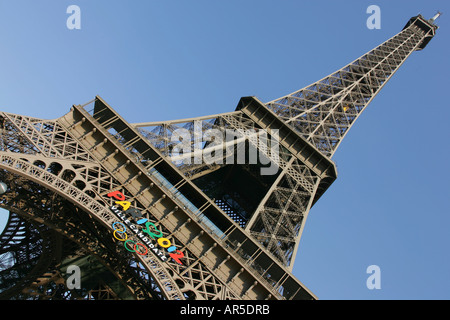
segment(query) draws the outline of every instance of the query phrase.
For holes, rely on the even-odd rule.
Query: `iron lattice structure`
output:
[[[0,155],[0,180],[7,184],[9,190],[1,196],[0,206],[10,212],[8,224],[0,237],[0,299],[162,299],[176,300],[193,299],[312,299],[316,298],[291,272],[308,212],[337,177],[336,167],[331,159],[350,128],[379,91],[413,52],[424,48],[436,33],[435,17],[427,21],[421,15],[411,18],[400,33],[341,69],[305,88],[265,104],[254,97],[243,97],[234,112],[197,118],[160,122],[129,124],[100,97],[84,105],[74,105],[68,114],[55,120],[44,120],[0,111],[1,150]],[[171,259],[163,260],[151,249],[145,255],[123,246],[112,226],[122,219],[110,209],[116,202],[108,193],[118,191],[167,239],[183,253],[182,265]],[[66,285],[66,268],[73,263],[81,267],[82,273],[82,289],[68,289]],[[215,158],[214,162],[194,161],[206,151]],[[224,136],[231,131],[237,136],[224,143],[212,137]],[[186,135],[182,143],[190,152],[180,152],[180,131]],[[258,162],[248,161],[252,150],[258,152]],[[271,175],[260,174],[268,166],[276,169]],[[246,151],[243,162],[234,157],[242,150]],[[137,233],[129,233],[129,240],[139,241]]]

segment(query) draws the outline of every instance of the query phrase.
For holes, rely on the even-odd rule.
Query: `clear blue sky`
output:
[[[439,9],[445,13],[438,22],[441,28],[425,50],[413,54],[367,109],[347,136],[334,158],[339,170],[338,179],[309,213],[293,272],[319,299],[450,299],[449,169],[448,124],[450,113],[447,99],[450,47],[450,2],[445,0],[373,1],[323,1],[211,0],[173,1],[0,0],[0,110],[47,119],[57,118],[68,112],[71,105],[85,103],[99,94],[129,122],[166,120],[220,113],[234,110],[240,97],[252,95],[266,102],[301,88],[333,72],[399,32],[410,18],[420,12],[429,19]],[[66,28],[67,6],[77,4],[81,10],[81,31]],[[373,3],[381,8],[381,30],[368,30],[366,8]],[[374,264],[381,268],[381,290],[368,290],[366,267]]]

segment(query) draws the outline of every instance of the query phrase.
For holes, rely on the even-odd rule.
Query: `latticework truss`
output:
[[[339,70],[305,88],[265,104],[266,107],[301,137],[315,147],[321,154],[330,159],[356,120],[381,89],[413,52],[422,49],[430,37],[434,36],[436,26],[426,28],[420,23],[427,23],[420,17],[414,17],[408,24],[403,31]],[[250,218],[241,224],[281,262],[291,268],[309,209],[317,199],[317,192],[324,177],[317,174],[310,166],[294,156],[286,148],[281,148],[277,154],[266,153],[267,157],[280,168],[279,174]],[[240,109],[232,113],[167,122],[134,124],[168,159],[173,160],[169,151],[179,140],[173,139],[172,132],[181,128],[189,133],[191,150],[198,149],[197,141],[202,134],[212,129],[223,132],[227,129],[237,130],[244,136],[246,131],[266,129],[256,124],[256,118],[252,119]],[[202,163],[181,166],[180,170],[189,178],[194,179],[199,175],[206,175],[224,165]],[[250,147],[261,149],[260,145],[248,138]],[[236,151],[223,144],[224,148],[223,157],[229,156],[226,150]],[[224,210],[230,215],[237,214],[225,206]],[[235,220],[240,221],[241,217],[236,215]]]
[[[84,106],[73,106],[69,113],[57,120],[45,120],[0,112],[0,180],[7,184],[9,190],[0,197],[0,206],[10,212],[9,222],[0,237],[0,298],[17,299],[162,299],[176,300],[193,299],[315,299],[314,295],[290,273],[309,210],[338,176],[331,158],[357,118],[413,51],[423,49],[434,35],[437,28],[432,21],[419,16],[411,19],[400,33],[340,70],[305,88],[265,104],[253,97],[242,98],[234,112],[197,118],[130,125],[99,97]],[[136,211],[182,254],[182,263],[150,250],[144,254],[123,245],[114,232],[113,224],[125,221],[110,208],[116,203],[108,194],[118,190]],[[91,271],[80,290],[66,288],[64,269],[68,263],[79,263]],[[137,232],[126,235],[130,241],[139,242],[143,238]]]
[[[266,105],[282,119],[296,130],[303,137],[310,142],[327,157],[332,157],[348,131],[367,106],[408,57],[421,46],[426,38],[434,35],[435,29],[431,28],[425,30],[416,24],[410,24],[404,30],[382,44],[334,73],[300,90],[270,102]]]

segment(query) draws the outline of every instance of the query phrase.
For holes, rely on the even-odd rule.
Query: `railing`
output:
[[[172,193],[173,198],[183,209],[188,210],[194,215],[200,219],[196,220],[201,223],[212,233],[221,240],[225,236],[224,232],[217,227],[214,223],[203,214],[202,214],[200,209],[199,209],[193,204],[161,174],[155,168],[151,168],[148,173],[151,176],[156,178],[160,182],[160,186],[166,189],[167,193]]]
[[[159,182],[159,186],[167,195],[171,195],[175,203],[185,210],[186,213],[193,219],[199,222],[219,244],[222,244],[224,248],[228,248],[230,243],[227,234],[221,230],[209,219],[202,213],[208,206],[213,205],[207,200],[204,205],[199,208],[190,201],[169,181],[159,172],[154,167],[165,159],[161,158],[150,160],[132,146],[134,144],[128,144],[126,139],[121,133],[123,132],[118,132],[111,127],[108,130],[101,122],[101,126],[105,128],[105,132],[109,133],[123,147],[141,168],[145,172],[153,179],[155,183]],[[241,265],[249,267],[253,272],[251,274],[263,284],[273,296],[281,300],[290,298],[283,295],[285,289],[283,286],[284,281],[291,276],[285,274],[279,279],[271,279],[267,272],[255,262],[257,257],[248,260],[248,254],[246,254],[238,248],[228,250],[237,254],[233,255],[240,263]],[[299,282],[298,288],[294,295],[301,290],[306,290]],[[237,225],[233,225],[233,230],[240,229]],[[88,115],[94,115],[93,110],[89,110]],[[105,109],[98,111],[95,115],[102,113]],[[150,162],[150,165],[144,165],[145,162]],[[264,251],[261,247],[259,253]],[[106,121],[110,124],[110,119]],[[92,117],[97,120],[96,116]],[[127,128],[121,131],[129,129]]]
[[[193,204],[163,176],[155,169],[153,167],[148,173],[160,182],[159,186],[165,190],[167,194],[172,194],[174,199],[177,204],[182,206],[190,215],[199,217],[198,221],[204,226],[215,239],[219,243],[224,247],[230,247],[230,243],[231,243],[225,233],[223,232],[216,226]],[[235,258],[243,265],[248,266],[253,270],[257,272],[252,275],[261,282],[267,284],[272,290],[269,291],[280,300],[287,299],[280,293],[284,290],[282,286],[275,287],[276,282],[265,275],[265,271],[247,254],[239,247],[230,250],[236,253]]]

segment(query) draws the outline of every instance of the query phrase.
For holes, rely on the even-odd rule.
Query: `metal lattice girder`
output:
[[[409,56],[413,52],[421,48],[424,41],[434,34],[437,27],[430,24],[428,28],[420,26],[416,23],[410,23],[404,30],[374,49],[365,54],[341,69],[303,89],[267,103],[268,107],[272,110],[282,119],[300,133],[305,139],[313,144],[326,156],[332,157],[341,142],[358,117],[386,83]],[[425,23],[421,17],[416,17],[417,21]]]
[[[44,251],[32,248],[40,243],[27,236],[20,236],[26,250],[19,248],[11,248],[2,241],[2,248],[14,256],[32,250],[34,258],[39,259],[38,266],[26,275],[21,275],[20,286],[18,281],[12,281],[15,289],[2,293],[3,298],[27,298],[47,299],[54,294],[45,297],[44,293],[56,290],[62,294],[59,286],[49,286],[49,291],[40,289],[44,281],[50,274],[52,279],[62,259],[68,256],[82,256],[93,254],[118,277],[128,291],[137,298],[162,298],[155,283],[143,284],[139,273],[143,272],[138,267],[138,262],[132,256],[117,252],[117,248],[106,231],[91,217],[63,198],[36,183],[8,173],[9,179],[2,175],[2,180],[12,187],[2,198],[1,206],[11,212],[10,221],[22,221],[17,215],[39,225],[45,224],[39,228],[38,236],[44,239],[49,238],[43,230],[49,230],[53,232],[58,240],[47,241],[51,246],[53,254],[50,255]],[[8,223],[7,227],[2,235],[2,240],[10,238],[9,234],[17,235],[21,231],[14,227],[15,223]],[[15,259],[13,269],[1,271],[11,275],[17,274],[16,270],[24,270]],[[68,298],[81,298],[78,292],[73,292],[65,288],[64,295]],[[25,264],[30,267],[34,265],[29,261]],[[11,227],[20,231],[10,232]],[[15,241],[7,240],[11,243]]]
[[[211,141],[215,138],[206,136],[207,132],[216,132],[216,136],[225,137],[227,129],[233,129],[229,124],[229,118],[239,118],[238,122],[248,130],[255,129],[253,122],[248,119],[244,120],[241,112],[232,112],[217,115],[172,121],[132,124],[143,136],[181,171],[188,178],[193,179],[216,170],[224,166],[227,161],[226,159],[234,154],[235,140],[228,145],[222,144],[223,141]],[[221,151],[221,157],[216,159],[213,164],[197,160],[202,157],[202,153],[189,153],[182,156],[174,156],[174,151],[179,143],[178,135],[183,133],[190,138],[190,142],[184,142],[192,151],[196,149],[204,153],[206,148],[213,148],[213,146],[218,145]],[[180,159],[185,160],[190,161],[181,161]]]
[[[111,221],[106,225],[111,225],[115,220],[113,215],[108,208],[104,207],[92,198],[90,194],[82,191],[85,187],[75,181],[71,180],[72,184],[55,175],[55,172],[51,172],[51,164],[59,162],[54,158],[49,158],[45,163],[43,156],[36,165],[31,163],[27,160],[22,160],[21,154],[15,154],[0,152],[0,166],[8,171],[30,179],[48,190],[64,195],[84,211],[97,214],[100,221]],[[148,262],[147,268],[151,270],[149,273],[144,266],[144,274],[141,269],[140,272],[145,281],[152,282],[156,279],[157,286],[162,290],[164,286],[166,290],[163,294],[172,294],[172,298],[176,295],[181,295],[181,292],[176,290],[177,286],[174,284],[167,284],[167,277],[160,263],[152,260]],[[106,234],[110,242],[114,243],[109,234],[102,230],[91,238],[97,238]],[[129,263],[135,265],[146,265],[140,256],[133,259],[134,261]],[[117,255],[117,250],[116,245],[113,245],[114,250],[113,254]],[[160,278],[150,276],[153,272],[158,274]],[[60,214],[64,214],[64,208],[58,208]],[[13,207],[8,208],[8,204],[4,203],[1,205],[9,209],[13,209]],[[42,201],[41,194],[37,200]],[[87,230],[79,230],[84,234]],[[130,270],[124,270],[121,271],[129,273]],[[80,232],[75,232],[76,235],[80,236]],[[48,207],[48,209],[57,209],[54,207]],[[121,277],[128,277],[124,273]],[[26,210],[22,205],[21,210]],[[22,204],[16,202],[16,206]],[[87,228],[92,230],[92,227]]]
[[[0,299],[19,292],[24,288],[37,276],[49,266],[54,254],[54,250],[55,234],[50,230],[41,224],[33,224],[20,218],[15,214],[11,214],[4,231],[1,235],[0,244],[0,255],[3,262],[0,268]]]
[[[191,138],[189,144],[193,150],[200,137],[211,128],[223,132],[228,129],[234,130],[245,136],[246,130],[264,130],[270,134],[276,129],[287,126],[298,135],[290,132],[280,139],[282,146],[277,154],[272,154],[251,138],[247,138],[249,146],[264,154],[280,171],[263,198],[242,226],[283,264],[291,269],[309,210],[336,178],[335,167],[331,170],[319,170],[318,166],[323,165],[332,166],[329,161],[355,121],[377,94],[403,63],[414,51],[423,49],[434,35],[437,28],[431,20],[427,21],[419,16],[411,19],[402,31],[385,42],[339,70],[303,89],[265,104],[266,109],[256,100],[242,99],[235,112],[195,118],[155,123],[140,123],[134,125],[153,145],[161,151],[166,160],[175,164],[170,152],[177,142],[172,133],[179,129],[186,130]],[[218,179],[214,172],[224,167],[224,162],[211,164],[203,163],[177,166],[191,180],[210,175],[211,180]],[[230,210],[229,206],[224,205],[224,210],[240,222],[243,218]],[[200,149],[206,151],[209,145],[201,145]],[[303,150],[308,150],[308,157],[302,156]],[[300,147],[296,149],[289,148],[296,143]],[[317,155],[311,148],[322,154],[323,157]],[[228,153],[224,152],[223,157],[229,157]],[[194,151],[188,157],[194,157]],[[315,163],[311,163],[311,159],[315,159]]]
[[[148,218],[168,232],[167,238],[176,244],[182,244],[185,255],[192,256],[196,264],[201,263],[218,279],[215,285],[219,294],[212,296],[210,290],[194,292],[197,298],[219,298],[226,295],[251,299],[252,295],[263,297],[293,298],[310,295],[306,289],[290,275],[284,273],[282,266],[272,260],[269,255],[259,248],[257,243],[249,238],[245,234],[232,220],[227,218],[219,208],[168,162],[164,161],[162,156],[149,142],[142,139],[138,131],[130,126],[98,96],[90,114],[80,106],[74,106],[74,112],[67,115],[60,122],[69,124],[78,121],[72,128],[78,126],[79,130],[72,130],[92,153],[94,157],[101,159],[104,167],[115,175],[122,184],[124,194],[128,195],[133,206],[146,214]],[[276,281],[284,280],[274,288],[259,275],[261,269],[260,264],[268,264],[270,268],[262,273]],[[247,243],[234,250],[225,250],[227,240],[235,243],[238,239]],[[245,255],[248,250],[260,253],[250,262],[242,259],[240,252]],[[240,285],[241,281],[249,276],[255,277],[254,283],[248,286],[245,281]],[[206,243],[215,244],[212,248],[201,249]],[[200,220],[215,221],[216,227],[209,222],[205,225]],[[217,269],[222,269],[223,275],[219,277],[220,272],[212,272]],[[192,205],[197,206],[199,211],[192,211]],[[121,152],[127,157],[120,160]],[[185,197],[181,198],[176,195],[182,193]],[[176,265],[177,271],[183,271]],[[185,281],[192,282],[193,278]],[[158,171],[164,173],[156,175]]]
[[[46,127],[45,133],[41,130],[37,133],[32,130],[22,130],[25,116],[21,121],[11,121],[22,117],[3,113],[3,136],[15,137],[15,139],[3,139],[6,152],[2,161],[6,168],[10,165],[15,169],[8,171],[30,178],[39,183],[45,188],[47,182],[51,187],[46,190],[53,190],[66,192],[71,199],[85,204],[90,203],[94,205],[87,208],[86,212],[95,211],[101,209],[92,200],[93,192],[102,193],[117,187],[110,175],[106,177],[100,166],[91,164],[88,158],[73,160],[74,152],[70,153],[65,156],[63,152],[47,153],[45,157],[39,150],[57,150],[61,145],[60,137],[64,137],[65,142],[69,141],[69,146],[73,146],[73,141],[66,130],[63,134],[59,123],[40,120],[34,118],[32,127]],[[139,269],[140,276],[152,282],[154,278],[149,275],[138,259],[129,259],[129,265]],[[42,197],[46,189],[31,191],[29,195],[40,191],[40,201],[44,201]],[[65,217],[64,226],[58,230],[65,230],[70,223],[68,217]],[[122,278],[128,278],[131,270],[123,270]],[[31,207],[29,202],[21,205],[18,210]],[[72,237],[79,238],[79,232],[73,231]],[[10,186],[14,187],[17,180],[10,180]],[[63,208],[58,208],[60,216],[64,216]],[[2,206],[7,208],[11,205],[7,202],[3,202]],[[80,154],[85,155],[86,151],[80,149],[77,144]],[[87,232],[81,226],[82,235]],[[15,206],[20,204],[16,201],[12,200]],[[106,207],[103,211],[111,214]],[[150,297],[145,293],[141,298]],[[161,288],[161,282],[155,286]],[[157,289],[161,295],[162,288]],[[30,153],[25,155],[19,151]],[[8,209],[18,209],[13,206]],[[13,141],[20,141],[18,145]],[[36,217],[42,221],[43,217]],[[134,290],[138,289],[134,283]],[[56,209],[51,206],[47,209]],[[46,144],[46,148],[40,148]],[[62,150],[68,150],[64,146]],[[29,124],[32,121],[25,121]],[[79,191],[84,188],[84,192]],[[155,292],[150,296],[155,296]]]
[[[34,225],[39,226],[33,237],[17,238],[20,228],[12,217],[0,240],[4,248],[0,260],[5,269],[17,271],[21,261],[29,261],[28,268],[21,269],[20,277],[5,273],[0,274],[10,282],[5,290],[23,294],[25,287],[33,296],[52,297],[74,297],[58,287],[62,278],[53,272],[61,255],[57,247],[47,245],[51,236],[68,239],[84,249],[84,255],[95,255],[136,299],[315,299],[314,295],[290,273],[309,210],[338,176],[331,158],[347,133],[365,108],[413,51],[424,49],[436,32],[435,18],[426,21],[421,15],[412,18],[401,32],[379,46],[338,71],[303,89],[265,104],[253,97],[242,98],[234,112],[190,119],[130,125],[99,97],[84,106],[73,106],[69,113],[57,120],[44,120],[0,112],[0,171],[2,178],[8,182],[9,190],[1,197],[0,206],[27,219]],[[183,254],[183,264],[161,258],[151,250],[145,255],[129,251],[113,234],[113,224],[131,217],[111,209],[115,202],[108,194],[118,190],[136,210]],[[260,175],[261,163],[231,163],[227,161],[236,151],[247,149],[254,150],[275,169],[272,175]],[[119,298],[107,283],[100,283],[88,296],[92,298]],[[202,138],[213,132],[223,136],[228,130],[238,133],[236,140],[224,141]],[[197,162],[199,153],[219,154],[216,163]],[[36,247],[31,256],[17,253],[32,242]],[[36,290],[38,274],[48,290],[47,295]],[[187,150],[179,152],[179,132],[188,134],[182,141]],[[42,264],[46,256],[52,256],[53,265]],[[260,138],[271,139],[270,146],[259,143]],[[139,241],[139,235],[130,233],[129,240]],[[189,164],[179,159],[192,159]]]
[[[100,139],[92,139],[92,135],[107,130],[98,124],[84,133],[86,121],[66,122],[71,117],[78,117],[78,112],[82,109],[74,109],[72,113],[51,124],[65,130],[65,138],[76,142],[80,154],[88,154],[88,159],[74,159],[66,156],[62,153],[50,153],[40,152],[56,149],[52,142],[60,143],[47,132],[60,136],[60,130],[47,130],[42,138],[32,130],[22,130],[23,121],[14,121],[17,117],[3,113],[4,127],[8,127],[7,135],[20,137],[22,142],[18,145],[12,145],[11,138],[4,146],[4,151],[0,153],[0,166],[9,173],[25,178],[41,188],[41,195],[48,191],[70,201],[83,212],[87,212],[102,225],[111,226],[117,219],[105,205],[114,203],[105,195],[112,190],[119,189],[131,197],[135,207],[141,209],[147,217],[162,229],[166,237],[183,250],[187,270],[174,263],[163,266],[159,260],[151,256],[146,257],[136,256],[134,264],[142,266],[141,278],[151,280],[166,299],[180,299],[194,297],[198,299],[206,299],[277,298],[309,295],[306,289],[293,280],[289,280],[279,266],[273,265],[270,272],[265,272],[267,276],[284,281],[275,287],[253,270],[257,263],[267,263],[268,256],[262,254],[250,264],[233,251],[224,256],[221,249],[224,245],[217,245],[217,239],[211,238],[210,231],[192,215],[190,219],[197,227],[193,230],[194,238],[176,225],[170,225],[175,221],[161,215],[166,209],[158,209],[160,202],[154,195],[149,198],[150,202],[145,202],[142,198],[138,198],[133,186],[140,183],[138,174],[126,177],[122,174],[135,158],[136,152],[126,151],[127,141],[119,143],[108,133]],[[58,208],[48,202],[45,204],[63,218],[66,214],[62,208]],[[239,249],[243,254],[257,244],[249,242]],[[231,236],[242,236],[240,232],[235,231],[232,222],[228,220]],[[156,189],[150,191],[147,186],[144,190],[161,198],[161,190]],[[114,156],[126,157],[125,165],[118,163]],[[30,203],[12,202],[24,210]],[[204,247],[204,241],[212,245],[212,250],[199,249]],[[85,232],[86,225],[80,227],[79,231],[72,229],[72,233]],[[256,279],[248,285],[245,279],[250,276]],[[42,215],[31,215],[33,219],[43,220]],[[103,230],[99,230],[92,237],[97,239]],[[53,228],[63,233],[65,228],[55,226]],[[43,141],[51,141],[43,148]],[[34,127],[38,121],[33,119]],[[220,270],[225,273],[219,277]],[[9,207],[5,201],[3,207]],[[91,247],[87,248],[91,251],[96,251]],[[176,213],[176,209],[169,212]],[[141,189],[140,196],[144,195]],[[296,289],[290,289],[293,285]],[[157,181],[153,180],[152,185]]]

